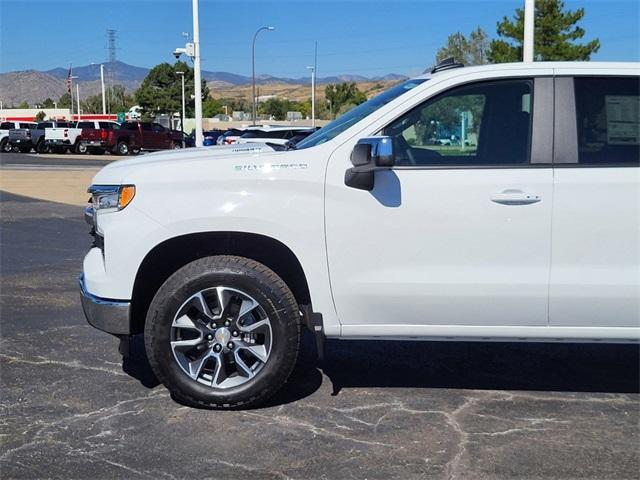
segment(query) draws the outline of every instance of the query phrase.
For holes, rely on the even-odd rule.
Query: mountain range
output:
[[[0,95],[5,105],[17,105],[24,101],[31,105],[41,101],[48,97],[56,100],[67,91],[66,80],[69,68],[59,67],[45,71],[30,70],[4,73],[0,73]],[[73,75],[78,77],[77,82],[80,86],[81,98],[100,93],[100,66],[96,64],[73,67]],[[115,73],[116,83],[124,86],[129,90],[135,90],[146,76],[150,69],[127,64],[123,62],[116,62]],[[217,88],[249,85],[253,82],[251,77],[227,72],[202,71],[202,78],[206,80],[210,87]],[[317,84],[323,84],[347,82],[379,82],[398,81],[408,77],[394,73],[370,78],[359,75],[351,75],[347,74],[316,78]],[[311,77],[289,78],[262,74],[256,76],[256,85],[274,84],[305,85],[311,83]],[[108,77],[108,64],[105,64],[105,73]]]

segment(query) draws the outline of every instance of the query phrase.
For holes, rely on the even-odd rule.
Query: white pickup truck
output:
[[[116,122],[108,121],[78,121],[73,128],[48,128],[45,132],[45,145],[52,151],[60,153],[70,148],[75,153],[86,153],[88,148],[86,144],[82,142],[82,133],[83,129],[98,129],[108,127],[108,124],[118,124]]]
[[[279,151],[249,144],[159,153],[109,164],[96,175],[90,188],[92,202],[85,214],[96,242],[85,258],[80,283],[84,314],[93,326],[121,337],[124,352],[130,335],[143,332],[149,363],[160,380],[182,401],[206,407],[223,408],[256,405],[277,391],[290,375],[298,354],[302,325],[314,332],[321,351],[323,338],[627,343],[640,341],[640,147],[640,65],[636,63],[578,63],[507,64],[460,68],[455,64],[438,65],[431,73],[400,84],[357,107],[300,142],[295,150]],[[444,146],[436,139],[453,136],[461,141]]]
[[[35,122],[13,121],[4,121],[0,123],[0,152],[7,153],[11,152],[13,147],[9,141],[9,130],[16,129],[35,129],[37,124]]]

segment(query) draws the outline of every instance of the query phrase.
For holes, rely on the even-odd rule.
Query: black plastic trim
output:
[[[553,143],[554,133],[553,129],[554,121],[554,79],[551,77],[535,77],[534,83],[532,130],[530,158],[531,165],[544,164],[550,164],[553,160]]]
[[[554,164],[558,165],[565,164],[578,164],[578,145],[575,102],[574,85],[573,77],[557,77],[554,81],[555,86],[554,103],[554,133],[553,138]]]

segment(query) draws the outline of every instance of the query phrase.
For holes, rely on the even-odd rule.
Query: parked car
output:
[[[68,149],[76,153],[86,153],[88,148],[92,148],[95,153],[104,153],[103,147],[96,141],[92,135],[90,140],[88,137],[90,130],[110,130],[119,128],[119,124],[112,121],[79,121],[71,127],[57,127],[47,128],[45,132],[45,145],[51,150],[62,153]]]
[[[203,132],[203,145],[205,146],[209,146],[216,145],[218,139],[224,132],[220,130],[211,130]]]
[[[74,123],[63,121],[45,121],[36,123],[35,128],[25,128],[11,129],[9,132],[9,141],[12,147],[23,153],[30,152],[33,147],[38,153],[44,153],[49,151],[45,141],[45,130],[51,128],[72,128]]]
[[[235,143],[238,138],[246,131],[244,129],[231,128],[226,131],[216,139],[216,145],[226,145]]]
[[[8,153],[12,150],[12,146],[9,140],[9,130],[14,129],[26,129],[28,130],[36,128],[36,122],[5,121],[0,123],[0,152]]]
[[[277,126],[279,127],[267,127],[259,129],[253,129],[244,132],[235,142],[239,144],[246,143],[269,143],[279,145],[285,145],[296,136],[306,135],[307,136],[313,133],[314,129],[306,127]]]
[[[296,364],[303,325],[311,331],[322,354],[324,338],[402,340],[640,343],[640,253],[638,232],[640,175],[640,63],[540,62],[441,69],[403,82],[349,111],[286,151],[263,150],[263,145],[230,145],[118,162],[105,167],[93,178],[92,201],[86,213],[97,245],[86,254],[80,285],[85,316],[91,325],[120,337],[124,353],[131,335],[143,333],[147,359],[157,378],[183,403],[213,408],[249,407],[265,401],[284,384]],[[421,119],[458,122],[460,111],[473,112],[468,134],[478,138],[465,152],[433,146]]]

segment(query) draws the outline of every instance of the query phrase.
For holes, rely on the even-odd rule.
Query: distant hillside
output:
[[[24,101],[32,105],[49,97],[56,100],[68,90],[65,83],[69,68],[59,67],[44,72],[32,70],[18,72],[0,73],[0,96],[6,106],[17,105]],[[227,72],[215,72],[203,71],[202,74],[215,96],[234,96],[252,83],[251,77]],[[73,74],[78,77],[81,99],[100,93],[100,68],[98,64],[73,67]],[[148,68],[134,66],[117,61],[115,75],[117,82],[131,91],[135,90],[149,72]],[[396,82],[408,77],[402,75],[394,74],[370,78],[357,75],[345,75],[323,77],[316,79],[319,85],[331,83],[351,82],[372,84],[379,83]],[[294,92],[300,85],[310,85],[311,77],[303,77],[295,79],[279,77],[263,74],[256,77],[256,85],[265,86],[269,85],[288,86]],[[108,64],[105,64],[105,76],[109,77]],[[297,95],[288,95],[288,98],[295,99]],[[263,89],[264,94],[275,94]],[[233,94],[225,95],[228,90]],[[283,90],[279,87],[274,90]]]

